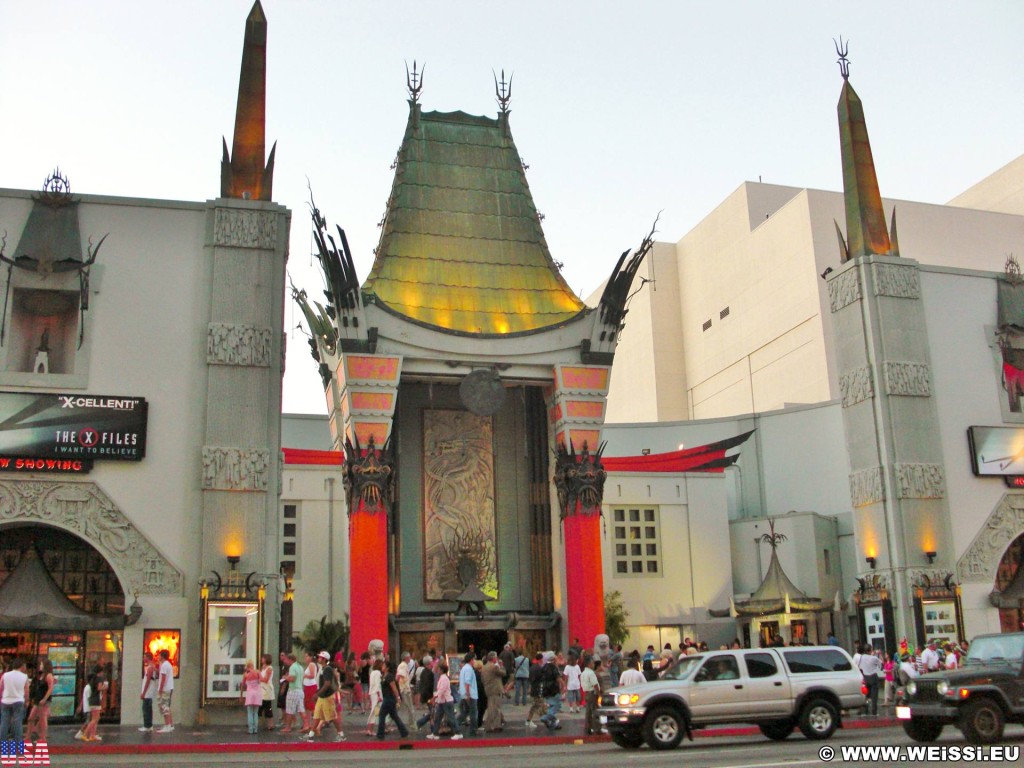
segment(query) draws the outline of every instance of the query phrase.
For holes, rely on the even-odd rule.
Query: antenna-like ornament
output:
[[[844,43],[840,35],[839,41],[833,40],[837,54],[839,57],[838,62],[841,74],[844,80],[848,80],[849,76],[849,66],[848,53],[849,39]]]
[[[496,74],[492,71],[492,75],[494,75],[496,99],[502,114],[507,114],[509,105],[512,95],[512,81],[514,73],[510,74],[506,83],[504,70],[502,69],[500,83]]]
[[[425,65],[417,73],[417,63],[414,59],[414,63],[411,74],[406,61],[407,81],[407,85],[410,97],[414,104],[419,103],[419,96],[422,90],[422,81],[425,70]]]

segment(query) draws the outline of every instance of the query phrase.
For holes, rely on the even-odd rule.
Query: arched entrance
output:
[[[103,705],[103,718],[119,721],[121,701],[121,661],[125,620],[125,593],[114,569],[101,553],[86,541],[65,530],[40,524],[15,524],[4,527],[0,547],[0,659],[6,662],[16,657],[26,658],[33,669],[39,661],[48,660],[53,664],[56,682],[50,714],[55,721],[72,718],[87,674],[100,666],[111,684]]]
[[[995,587],[990,597],[992,602],[999,610],[1001,632],[1015,632],[1024,631],[1024,570],[1021,566],[1024,559],[1024,533],[1013,541],[1000,559],[995,578]]]

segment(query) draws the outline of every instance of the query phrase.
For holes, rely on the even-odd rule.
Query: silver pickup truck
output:
[[[841,724],[841,712],[864,706],[865,692],[861,675],[846,652],[837,646],[816,646],[720,651],[682,657],[660,675],[660,679],[632,686],[615,688],[602,695],[599,715],[616,745],[633,750],[645,743],[654,749],[673,749],[693,729],[720,723],[754,723],[769,739],[784,740],[797,726],[808,739],[827,739]]]

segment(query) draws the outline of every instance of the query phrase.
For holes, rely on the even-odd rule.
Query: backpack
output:
[[[547,698],[560,694],[559,675],[556,665],[548,664],[543,667],[541,677],[541,685],[542,695]]]

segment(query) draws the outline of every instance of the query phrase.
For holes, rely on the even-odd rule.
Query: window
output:
[[[698,674],[698,680],[735,680],[739,678],[739,672],[735,657],[731,655],[717,655],[709,658]]]
[[[617,508],[612,510],[614,548],[613,553],[614,572],[618,575],[634,576],[661,575],[660,560],[661,548],[657,508],[636,508]]]
[[[298,505],[290,503],[282,505],[280,532],[281,549],[280,554],[281,559],[280,570],[290,578],[296,577],[296,567],[299,556],[298,546],[299,540],[298,533],[299,527]]]
[[[724,319],[726,317],[730,314],[730,308],[727,306],[720,311],[720,319]]]
[[[712,326],[712,321],[713,320],[709,319],[704,322],[702,326],[702,330],[705,331],[709,330]]]
[[[784,651],[783,655],[791,672],[795,674],[813,673],[835,671],[846,671],[852,668],[849,659],[838,650],[828,649],[826,650],[804,650]]]
[[[831,562],[830,551],[827,549],[823,549],[823,563],[824,571],[825,575],[831,575]]]
[[[774,657],[768,653],[752,653],[745,656],[746,664],[749,677],[756,678],[770,677],[775,675],[778,670]]]

